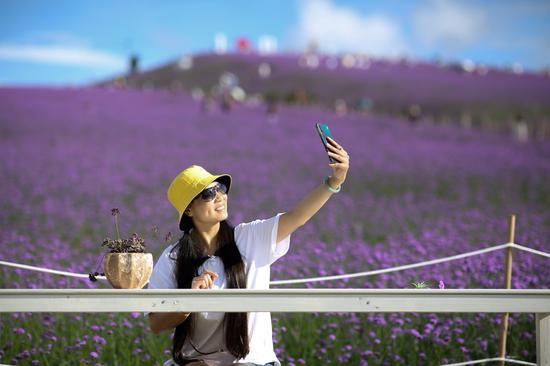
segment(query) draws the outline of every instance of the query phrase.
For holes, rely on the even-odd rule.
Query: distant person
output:
[[[308,105],[309,103],[309,98],[308,94],[305,90],[301,89],[300,89],[295,92],[295,100],[298,105]]]
[[[228,113],[231,111],[233,102],[231,95],[227,92],[223,92],[221,96],[220,105],[221,110],[227,113]]]
[[[215,105],[215,102],[211,95],[207,93],[204,96],[201,100],[201,110],[203,113],[207,113],[213,110]]]
[[[359,112],[363,114],[368,114],[371,110],[373,107],[373,103],[371,99],[365,97],[361,97],[356,100],[355,105],[355,109]]]
[[[422,116],[422,110],[419,104],[413,104],[408,107],[407,112],[407,117],[409,121],[413,124],[420,120]]]
[[[334,109],[336,114],[340,117],[344,116],[347,114],[348,110],[347,104],[345,100],[343,99],[337,99],[334,104]]]
[[[277,101],[273,100],[270,100],[266,102],[266,113],[268,120],[268,122],[273,123],[277,122],[278,105]]]
[[[133,54],[130,56],[129,65],[129,76],[133,76],[138,74],[139,72],[139,57],[137,54]]]
[[[514,130],[514,136],[518,142],[524,143],[528,141],[529,137],[529,130],[528,125],[523,115],[518,113],[515,117]]]
[[[271,265],[289,251],[290,235],[310,219],[344,183],[349,167],[349,155],[336,141],[329,140],[329,155],[338,161],[331,164],[332,174],[304,198],[290,211],[278,214],[270,218],[243,223],[233,227],[228,221],[228,195],[231,185],[231,175],[213,175],[200,166],[193,165],[179,173],[170,185],[166,196],[179,213],[179,227],[183,233],[179,240],[165,249],[155,265],[149,284],[148,289],[172,289],[176,288],[207,289],[243,288],[256,289],[269,289]],[[201,312],[191,313],[175,312],[171,313],[149,313],[151,331],[158,333],[165,330],[174,330],[172,356],[164,365],[213,366],[245,365],[281,366],[273,348],[271,316],[269,312],[232,313],[214,312]]]

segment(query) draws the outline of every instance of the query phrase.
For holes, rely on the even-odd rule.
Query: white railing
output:
[[[66,289],[0,289],[0,312],[194,312],[208,311],[219,312],[372,312],[376,313],[397,312],[442,313],[536,313],[537,365],[550,366],[550,290],[514,290],[482,289],[460,290],[406,289],[287,289],[252,290],[247,289],[201,290],[180,289],[160,290]],[[499,357],[500,361],[519,363],[514,360]]]
[[[0,312],[172,312],[176,311],[199,312],[209,311],[224,312],[364,312],[473,313],[481,312],[488,313],[550,313],[550,290],[532,289],[528,290],[476,289],[462,290],[452,289],[445,290],[433,289],[275,289],[261,290],[239,289],[116,289],[0,289]]]

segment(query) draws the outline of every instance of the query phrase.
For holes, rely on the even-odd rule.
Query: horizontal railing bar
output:
[[[480,312],[493,313],[507,312],[516,313],[550,313],[550,290],[529,290],[473,289],[469,290],[409,289],[271,289],[267,290],[227,289],[220,290],[160,289],[115,290],[111,289],[0,289],[0,312],[173,312],[177,311],[196,312],[249,312],[254,311],[287,312],[385,312],[476,313]]]
[[[426,288],[412,289],[405,289],[391,288],[379,289],[347,288],[343,289],[329,288],[288,288],[282,289],[278,288],[262,289],[229,289],[231,288],[217,289],[142,289],[94,289],[86,288],[64,289],[24,289],[20,288],[10,289],[0,289],[0,294],[11,293],[57,293],[78,294],[82,293],[87,294],[118,294],[141,293],[181,293],[192,294],[206,291],[212,293],[221,291],[233,294],[242,294],[246,293],[255,294],[273,294],[296,293],[313,294],[317,293],[334,294],[360,294],[364,293],[373,294],[460,294],[466,295],[479,294],[526,294],[543,295],[550,294],[550,289],[432,289]]]

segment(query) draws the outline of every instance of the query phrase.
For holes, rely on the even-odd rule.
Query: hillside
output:
[[[278,55],[234,54],[223,55],[204,54],[172,61],[153,69],[98,83],[104,85],[116,83],[138,88],[165,88],[190,91],[194,89],[213,93],[223,73],[229,72],[237,76],[239,86],[248,94],[260,94],[265,99],[288,103],[319,103],[332,109],[339,98],[346,102],[348,109],[358,109],[387,114],[406,116],[412,105],[417,105],[424,117],[436,120],[466,120],[470,125],[492,127],[519,120],[525,120],[535,128],[546,130],[550,113],[550,78],[542,74],[525,73],[519,74],[502,70],[482,68],[465,68],[461,65],[444,65],[365,59],[338,59],[331,56]],[[269,77],[261,77],[259,72],[260,64],[265,74],[269,71]]]

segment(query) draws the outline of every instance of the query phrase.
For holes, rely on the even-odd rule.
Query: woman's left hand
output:
[[[330,180],[331,186],[335,187],[340,185],[344,183],[349,167],[350,158],[347,152],[335,141],[331,138],[327,136],[328,145],[327,143],[328,151],[328,155],[336,160],[337,162],[329,164],[333,170],[333,173]]]

